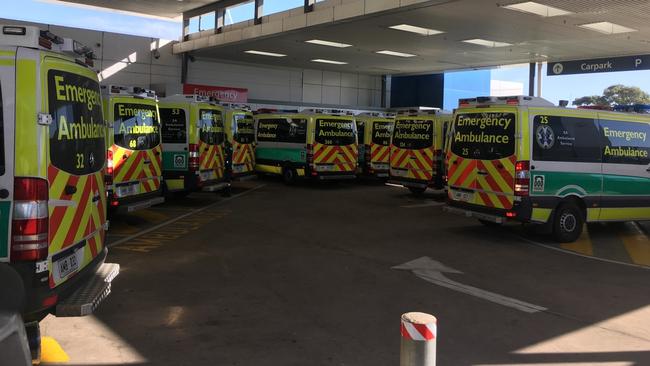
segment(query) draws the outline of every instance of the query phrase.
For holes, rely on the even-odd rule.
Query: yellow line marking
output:
[[[621,238],[628,253],[633,262],[637,264],[647,265],[650,266],[650,239],[639,227],[637,223],[626,224],[626,229],[621,233],[619,233],[619,237]]]
[[[561,247],[564,249],[580,253],[586,255],[593,256],[593,249],[591,240],[589,235],[587,226],[585,225],[584,229],[581,236],[576,242],[570,243],[561,244]]]
[[[70,361],[69,357],[56,340],[50,337],[42,337],[41,342],[41,363],[66,363]]]

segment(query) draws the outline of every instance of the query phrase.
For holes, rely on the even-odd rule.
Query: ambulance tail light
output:
[[[107,166],[105,178],[105,182],[106,186],[112,186],[113,184],[114,165],[113,158],[113,151],[111,150],[107,150]]]
[[[517,161],[515,165],[515,181],[514,192],[516,196],[529,196],[530,179],[530,161]]]
[[[11,249],[11,258],[12,262],[21,261],[37,261],[46,259],[48,255],[48,234],[49,224],[48,201],[49,197],[48,188],[48,183],[46,180],[37,178],[15,178],[14,183],[14,200],[12,226]]]
[[[189,153],[188,166],[190,171],[194,172],[199,170],[199,157],[198,144],[189,144]]]

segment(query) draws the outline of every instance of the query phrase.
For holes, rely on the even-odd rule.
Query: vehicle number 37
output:
[[[74,166],[78,169],[82,169],[85,167],[84,162],[84,154],[80,153],[77,153],[76,156],[76,166]]]

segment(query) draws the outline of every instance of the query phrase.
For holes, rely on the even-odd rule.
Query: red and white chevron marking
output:
[[[402,318],[401,325],[401,335],[406,339],[417,341],[432,341],[436,339],[437,335],[437,323],[421,324],[416,324],[406,321]]]

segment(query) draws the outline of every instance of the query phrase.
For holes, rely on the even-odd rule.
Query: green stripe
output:
[[[554,196],[562,197],[575,194],[581,196],[585,194],[590,195],[622,196],[631,195],[637,196],[642,195],[650,195],[650,178],[637,177],[633,176],[610,175],[587,173],[548,172],[538,171],[531,171],[531,185],[533,185],[536,176],[544,176],[544,188],[543,192],[531,187],[531,195]],[[605,188],[603,192],[603,185]]]
[[[7,201],[2,201],[4,202],[0,202],[0,258],[8,258],[8,249],[9,223],[11,219],[9,216],[11,206],[11,202]]]
[[[269,160],[281,162],[306,163],[305,148],[272,148],[260,147],[258,146],[256,150],[256,159],[265,160]]]

